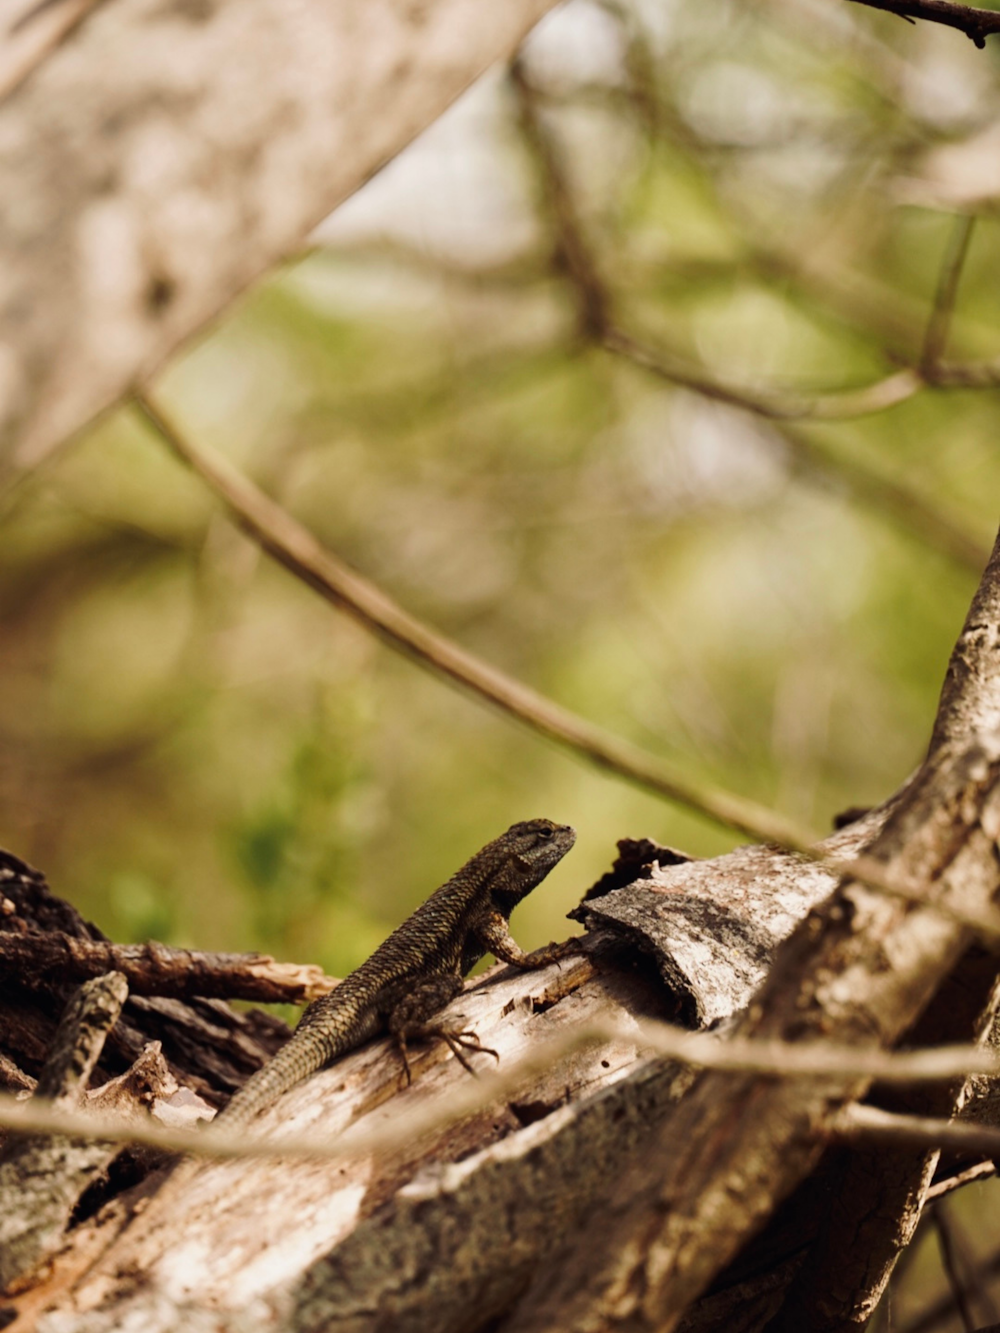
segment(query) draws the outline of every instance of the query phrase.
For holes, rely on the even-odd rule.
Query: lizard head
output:
[[[575,845],[576,833],[572,827],[558,824],[546,819],[535,819],[513,824],[501,841],[506,842],[520,870],[530,877],[532,882],[526,891],[538,884],[548,872]]]

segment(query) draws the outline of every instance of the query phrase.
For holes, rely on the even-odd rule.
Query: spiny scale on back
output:
[[[406,1036],[433,1034],[426,1021],[447,1005],[462,987],[461,978],[489,951],[500,960],[520,966],[539,967],[561,955],[560,945],[526,956],[509,935],[508,922],[513,908],[542,881],[575,842],[575,830],[542,818],[518,823],[483,848],[397,928],[373,954],[330,993],[309,1005],[289,1043],[245,1084],[221,1114],[222,1122],[242,1125],[292,1087],[336,1058],[386,1029],[394,1035],[406,1062]],[[463,1049],[484,1050],[474,1041],[445,1036],[460,1060]]]

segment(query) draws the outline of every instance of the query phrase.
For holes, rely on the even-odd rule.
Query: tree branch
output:
[[[681,1314],[816,1163],[815,1127],[866,1090],[864,1080],[775,1086],[759,1079],[729,1079],[706,1073],[659,1130],[638,1171],[623,1180],[596,1223],[579,1234],[557,1277],[526,1299],[521,1329],[576,1330],[617,1319],[636,1330],[674,1328]],[[918,1017],[969,943],[968,933],[918,907],[903,907],[848,881],[803,923],[778,952],[762,992],[739,1027],[740,1034],[803,1040],[813,1033],[879,1050],[892,1046]],[[1000,886],[994,850],[1000,811],[1000,729],[996,724],[998,610],[1000,606],[1000,547],[998,542],[969,619],[979,617],[983,651],[971,653],[972,668],[942,693],[938,726],[949,742],[932,745],[930,758],[867,850],[892,873],[939,896],[987,907]],[[962,638],[953,657],[966,660]]]
[[[267,955],[218,953],[169,948],[152,940],[142,945],[121,945],[102,940],[87,940],[58,931],[21,933],[0,929],[0,963],[8,976],[23,976],[33,981],[55,977],[62,981],[80,981],[112,971],[123,973],[132,994],[180,998],[215,997],[269,1003],[302,1004],[330,991],[336,983],[314,965],[280,964]]]
[[[887,410],[913,397],[934,374],[943,386],[946,376],[960,373],[957,368],[939,367],[937,353],[942,349],[973,222],[961,218],[945,259],[920,367],[905,367],[865,387],[813,394],[797,394],[767,389],[763,391],[719,380],[685,358],[665,349],[657,348],[623,328],[614,311],[614,302],[589,249],[559,157],[536,107],[540,95],[517,60],[510,70],[524,141],[536,164],[542,204],[553,238],[553,267],[564,277],[576,300],[579,335],[658,379],[774,423],[795,458],[814,470],[846,481],[851,491],[881,514],[888,514],[918,539],[979,573],[989,555],[981,543],[943,510],[898,481],[879,476],[874,470],[789,428],[791,422],[851,420]],[[967,366],[965,374],[982,373]]]
[[[320,545],[314,537],[225,460],[186,437],[146,393],[135,397],[140,412],[174,452],[207,482],[247,532],[280,563],[332,603],[353,616],[388,645],[438,675],[467,688],[544,735],[600,767],[757,839],[805,849],[816,840],[816,835],[787,818],[742,796],[692,781],[663,760],[579,717],[479,658],[408,613],[377,586],[356,573]]]
[[[851,0],[851,2],[886,11],[911,20],[919,19],[956,28],[970,38],[979,49],[985,48],[985,38],[1000,31],[1000,12],[954,3],[949,0]]]

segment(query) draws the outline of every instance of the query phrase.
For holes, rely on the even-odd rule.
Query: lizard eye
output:
[[[543,827],[538,829],[537,832],[538,837],[542,839],[548,839],[552,837],[552,829]]]

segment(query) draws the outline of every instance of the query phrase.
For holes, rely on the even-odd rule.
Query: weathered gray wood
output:
[[[147,375],[254,280],[300,246],[312,228],[432,121],[490,64],[507,56],[555,0],[510,0],[486,7],[477,0],[336,0],[210,0],[164,6],[160,0],[107,0],[86,13],[60,44],[27,53],[27,77],[6,71],[14,89],[0,108],[0,465],[27,468]],[[19,49],[67,12],[60,4],[8,32],[36,0],[2,0],[0,24]]]
[[[722,859],[676,861],[677,853],[670,851],[667,865],[655,861],[631,884],[599,896],[590,896],[570,915],[584,923],[593,938],[651,958],[691,1026],[708,1027],[741,1011],[766,975],[774,949],[789,935],[812,907],[833,892],[838,878],[817,864],[772,846],[740,846]],[[822,849],[831,856],[848,860],[884,823],[888,807],[879,807],[825,840]]]
[[[502,1313],[640,1151],[649,1126],[660,1121],[691,1081],[691,1071],[648,1063],[636,1047],[580,1054],[530,1083],[519,1093],[393,1158],[321,1165],[249,1163],[206,1166],[195,1183],[154,1225],[141,1215],[95,1226],[106,1238],[119,1225],[122,1233],[85,1282],[59,1295],[39,1326],[48,1333],[70,1326],[82,1333],[113,1328],[129,1317],[154,1330],[213,1308],[223,1328],[251,1330],[274,1327],[358,1329],[459,1330],[468,1326],[469,1311]],[[644,950],[662,959],[662,973],[680,976],[688,962],[673,958],[669,922],[658,914],[666,897],[659,872],[582,905],[594,917],[597,976],[586,959],[529,975],[513,975],[459,997],[455,1005],[505,1065],[553,1033],[598,1013],[629,1023],[634,1013],[674,1012],[676,998],[667,985],[621,969],[635,960],[638,935]],[[396,1065],[378,1042],[300,1087],[263,1120],[286,1130],[321,1126],[334,1137],[348,1123],[406,1123],[407,1112],[467,1076],[432,1049],[413,1089],[395,1096]],[[733,934],[731,974],[744,980],[731,999],[746,1004],[761,942],[749,923],[774,911],[773,932],[790,929],[793,900],[802,914],[830,889],[828,876],[800,858],[766,848],[742,848],[727,856],[677,867],[678,873],[696,871],[694,895],[715,893],[734,915],[745,912],[746,928]],[[144,1272],[142,1289],[120,1291],[105,1309],[88,1310],[94,1292],[121,1267]],[[838,855],[850,856],[884,817],[876,812],[830,839]],[[619,894],[636,910],[625,935],[613,940],[603,931]],[[87,1227],[73,1242],[93,1261]],[[71,1251],[55,1278],[62,1283],[75,1261]],[[741,940],[749,941],[745,966],[736,960]],[[267,1198],[267,1223],[261,1226],[258,1202]],[[682,1006],[691,1007],[694,990],[681,990]],[[771,896],[772,873],[786,889]]]
[[[6,1287],[57,1247],[78,1197],[119,1150],[95,1141],[78,1142],[58,1136],[10,1139],[0,1156],[0,1284]],[[109,1031],[117,1019],[127,995],[127,983],[120,973],[113,973],[84,982],[69,1003],[58,1028],[50,1056],[41,1072],[34,1095],[60,1107],[74,1108],[80,1103]]]

